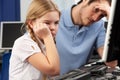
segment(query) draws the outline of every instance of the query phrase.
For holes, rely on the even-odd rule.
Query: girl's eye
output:
[[[49,25],[51,23],[45,22],[45,24]]]

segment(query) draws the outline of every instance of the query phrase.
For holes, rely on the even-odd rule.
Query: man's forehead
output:
[[[106,0],[97,0],[93,2],[90,4],[96,3],[100,5],[101,4],[108,4],[109,6],[109,2]]]

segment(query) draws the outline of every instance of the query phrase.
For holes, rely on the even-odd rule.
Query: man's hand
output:
[[[96,8],[97,8],[102,11],[104,15],[105,15],[107,19],[109,19],[110,11],[110,5],[108,4],[109,5],[103,4],[101,4],[95,7]]]
[[[115,68],[117,66],[118,62],[117,60],[113,60],[115,61],[106,62],[105,64],[110,67],[113,68]]]

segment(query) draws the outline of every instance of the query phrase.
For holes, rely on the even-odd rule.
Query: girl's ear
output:
[[[32,20],[28,20],[27,22],[30,28],[33,28],[33,24]]]

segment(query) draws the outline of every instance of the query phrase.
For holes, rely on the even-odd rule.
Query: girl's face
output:
[[[56,34],[58,27],[59,20],[60,16],[58,12],[56,11],[52,11],[45,14],[45,15],[37,19],[36,18],[36,22],[42,23],[46,24],[49,28],[52,35],[54,38],[56,35]]]

